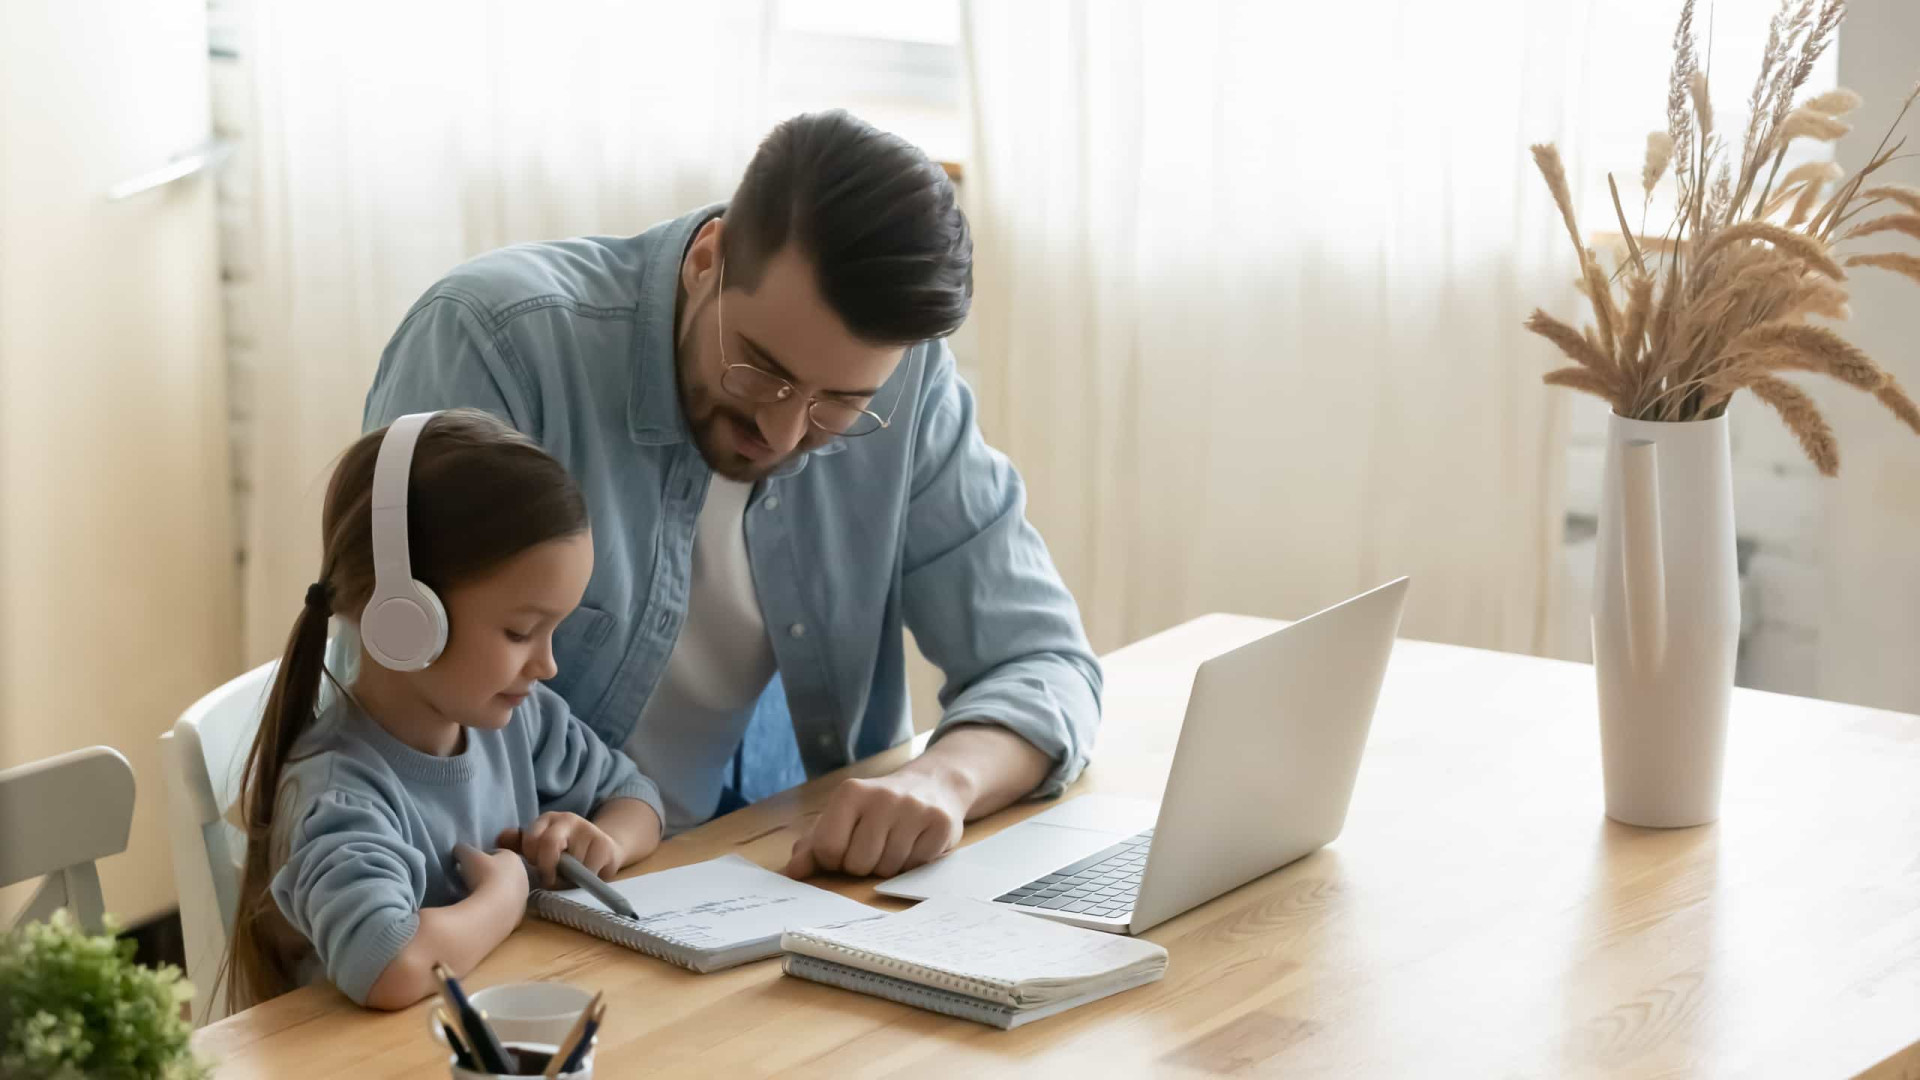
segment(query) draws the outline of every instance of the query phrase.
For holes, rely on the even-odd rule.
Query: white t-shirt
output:
[[[646,776],[658,784],[666,811],[668,832],[681,830],[706,821],[717,807],[729,765],[750,720],[753,708],[776,669],[748,560],[744,532],[744,514],[753,486],[714,474],[695,528],[687,613],[668,664],[624,748]]]

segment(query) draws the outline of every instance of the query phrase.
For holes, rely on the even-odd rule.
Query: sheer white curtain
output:
[[[1527,652],[1541,648],[1560,520],[1562,398],[1538,383],[1552,357],[1519,328],[1532,306],[1571,310],[1571,254],[1525,147],[1536,140],[1578,141],[1584,6],[1493,0],[1470,6],[1387,0],[1335,5],[978,0],[966,8],[977,143],[969,196],[977,237],[976,363],[988,436],[1018,462],[1031,486],[1030,510],[1084,608],[1095,644],[1105,649],[1208,609],[1296,616],[1400,573],[1414,576],[1404,634]]]
[[[262,1],[252,5],[243,50],[254,81],[248,145],[252,208],[235,257],[252,338],[240,384],[254,435],[244,456],[251,494],[245,527],[247,652],[250,662],[278,654],[304,587],[317,569],[319,501],[333,459],[359,431],[362,401],[381,349],[407,308],[427,286],[463,259],[503,244],[575,235],[628,233],[729,194],[764,127],[767,0],[720,0],[697,5],[431,0],[395,4]]]

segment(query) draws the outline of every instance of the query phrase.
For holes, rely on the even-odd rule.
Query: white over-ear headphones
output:
[[[407,414],[391,422],[378,453],[372,486],[371,527],[376,586],[360,621],[360,635],[367,653],[385,668],[410,672],[425,669],[440,656],[448,641],[448,622],[444,606],[434,591],[412,577],[408,533],[407,501],[412,453],[422,430],[435,412]]]

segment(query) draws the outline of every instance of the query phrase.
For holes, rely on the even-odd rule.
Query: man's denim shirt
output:
[[[959,724],[993,724],[1017,733],[1055,763],[1035,795],[1055,794],[1084,768],[1098,725],[1102,671],[1085,638],[1077,608],[1025,514],[1024,484],[1005,456],[987,446],[976,428],[973,397],[943,342],[913,346],[876,401],[888,405],[904,392],[890,428],[860,438],[837,440],[793,462],[756,487],[744,517],[748,555],[778,670],[751,723],[728,784],[748,801],[895,745],[911,737],[902,625],[945,676],[939,734]],[[686,616],[694,530],[711,475],[681,416],[675,373],[675,317],[681,261],[696,230],[724,208],[709,207],[628,238],[595,237],[503,248],[458,267],[416,302],[382,356],[363,420],[370,430],[410,412],[469,405],[499,414],[559,458],[581,486],[591,513],[596,565],[582,605],[554,633],[558,675],[549,683],[609,746],[622,747],[664,670]]]

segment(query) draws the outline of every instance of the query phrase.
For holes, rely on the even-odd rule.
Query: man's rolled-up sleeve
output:
[[[1010,730],[1047,755],[1055,765],[1032,796],[1056,796],[1087,764],[1099,722],[1102,671],[1086,640],[1077,605],[1062,581],[1037,530],[1026,520],[1024,483],[1006,457],[987,445],[976,427],[972,392],[954,371],[951,355],[943,343],[932,344],[915,443],[902,578],[903,615],[921,650],[943,671],[942,718],[933,739],[963,724],[987,724]]]

